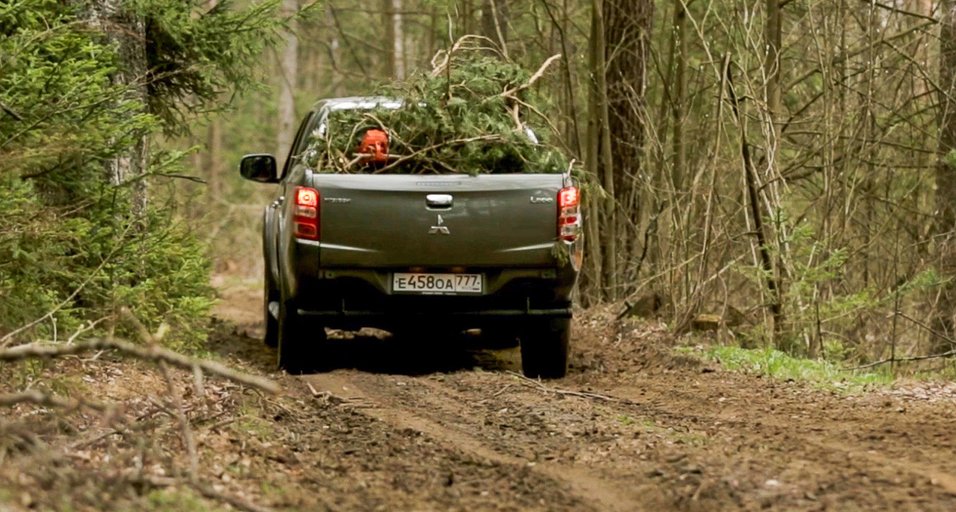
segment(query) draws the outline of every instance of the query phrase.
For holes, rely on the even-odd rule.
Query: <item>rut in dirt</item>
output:
[[[487,489],[471,496],[478,509],[611,510],[956,510],[956,447],[951,433],[955,418],[953,401],[916,402],[881,393],[841,396],[802,385],[727,372],[714,365],[671,354],[669,336],[659,327],[584,318],[576,324],[575,349],[568,378],[540,383],[521,377],[518,350],[504,345],[483,346],[480,338],[462,338],[452,342],[403,340],[347,333],[334,336],[321,371],[296,379],[294,391],[329,405],[331,413],[354,415],[395,434],[376,449],[388,451],[411,438],[441,448],[444,454],[436,459],[403,459],[403,472],[424,472],[451,459],[475,461],[501,475],[516,475],[521,492],[506,496]],[[415,508],[447,508],[449,501],[439,504],[428,490]],[[264,366],[272,365],[272,351],[254,346]],[[402,495],[386,483],[368,492]],[[356,440],[347,435],[342,439],[325,439],[331,444]],[[467,491],[456,499],[467,501]]]

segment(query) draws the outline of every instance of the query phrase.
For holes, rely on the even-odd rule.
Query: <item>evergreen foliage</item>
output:
[[[206,1],[184,0],[131,0],[126,8],[145,20],[148,100],[150,111],[162,119],[166,128],[179,133],[188,128],[186,121],[197,113],[216,109],[222,105],[222,95],[237,88],[251,85],[251,68],[259,64],[260,53],[272,39],[270,28],[274,28],[277,23],[274,18],[277,2],[273,0],[254,4],[240,10],[234,0],[220,0],[212,4]]]
[[[67,338],[76,331],[113,333],[135,339],[136,322],[151,332],[166,331],[164,342],[180,348],[197,347],[205,335],[203,328],[212,300],[208,282],[210,267],[202,242],[172,214],[173,209],[155,196],[146,212],[131,213],[131,183],[110,184],[107,164],[123,155],[143,137],[182,130],[187,115],[219,106],[222,95],[247,85],[244,73],[279,22],[273,20],[275,2],[258,3],[240,9],[227,0],[206,11],[203,2],[187,0],[136,0],[119,4],[127,16],[140,21],[147,31],[148,72],[130,84],[115,78],[125,65],[117,45],[91,16],[98,1],[63,3],[55,0],[16,0],[0,3],[0,294],[0,339],[14,331],[12,341]],[[168,169],[170,162],[154,158],[143,180]],[[147,84],[148,100],[133,91]],[[137,321],[131,323],[123,311],[128,310]]]
[[[509,60],[489,54],[487,50],[464,39],[448,51],[439,53],[432,62],[437,62],[431,72],[420,72],[405,80],[382,84],[375,93],[382,98],[401,98],[401,105],[396,108],[383,105],[369,110],[335,110],[328,121],[328,129],[317,131],[306,157],[312,167],[322,172],[461,173],[518,173],[522,172],[559,173],[568,171],[568,161],[558,147],[534,139],[549,130],[541,113],[541,100],[529,86],[540,76]],[[368,129],[382,129],[389,134],[389,162],[374,166],[364,165],[362,155],[356,152],[361,140]]]

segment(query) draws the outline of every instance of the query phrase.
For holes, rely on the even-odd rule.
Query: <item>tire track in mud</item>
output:
[[[853,399],[842,401],[815,390],[798,389],[798,394],[773,389],[776,384],[741,375],[726,375],[734,388],[721,387],[722,381],[717,375],[692,391],[686,382],[683,387],[672,378],[692,381],[698,377],[684,372],[675,376],[657,375],[648,379],[645,387],[613,387],[607,392],[614,396],[640,396],[644,404],[637,407],[639,411],[672,425],[686,425],[704,432],[714,445],[732,448],[729,458],[748,466],[752,481],[750,491],[760,495],[759,482],[751,477],[762,474],[778,486],[779,480],[767,476],[785,475],[780,480],[798,483],[804,499],[775,503],[784,507],[813,508],[813,502],[825,503],[843,509],[892,507],[901,510],[956,510],[956,453],[949,442],[939,443],[940,432],[949,430],[952,419],[951,410],[944,421],[938,416],[939,408],[929,407],[916,414],[914,419],[869,406]],[[718,404],[728,398],[738,402],[747,401],[755,409],[749,415],[746,408],[732,412]],[[662,392],[658,386],[668,381],[676,384]],[[763,388],[740,386],[756,380]],[[704,465],[715,463],[704,456]]]
[[[303,377],[293,393],[307,392],[305,383],[345,401],[327,411],[329,424],[350,418],[378,433],[371,457],[382,457],[384,462],[368,461],[379,482],[363,492],[421,505],[412,508],[594,510],[956,510],[956,408],[952,402],[920,403],[878,392],[844,397],[803,385],[727,372],[671,355],[670,342],[648,327],[618,330],[581,323],[569,377],[539,386],[506,372],[518,370],[516,350],[489,350],[472,345],[407,343],[361,335],[342,337],[334,345],[325,373]],[[388,480],[406,474],[432,475],[436,463],[455,474],[455,488],[465,501],[451,501],[452,495],[430,488],[418,495],[391,488]],[[562,394],[549,387],[605,395],[605,400]],[[405,431],[417,433],[427,449],[410,450],[418,438],[406,439]],[[352,443],[353,433],[327,439],[332,445]],[[274,354],[256,345],[254,352],[271,362]],[[510,492],[499,492],[506,481],[516,482]],[[491,496],[476,496],[481,489],[493,489]],[[479,483],[489,478],[498,479],[490,485]]]
[[[450,448],[505,466],[526,467],[562,487],[585,503],[592,503],[595,509],[605,511],[636,511],[657,509],[665,500],[653,485],[647,484],[631,486],[605,478],[588,468],[546,460],[540,461],[528,456],[527,452],[490,439],[484,433],[474,431],[467,418],[476,414],[462,414],[461,408],[470,408],[477,397],[453,393],[451,389],[427,377],[391,377],[346,371],[303,377],[314,389],[330,393],[349,401],[360,401],[363,413],[399,428],[417,431]],[[421,387],[422,393],[393,393],[391,389],[407,390]]]
[[[917,428],[916,422],[874,421],[866,407],[854,402],[844,403],[810,392],[808,404],[793,404],[797,398],[778,392],[738,386],[748,378],[728,373],[720,378],[732,380],[729,388],[711,382],[712,389],[692,389],[693,372],[651,376],[640,386],[613,386],[588,390],[608,397],[608,401],[550,394],[512,375],[494,372],[463,372],[416,377],[343,371],[305,377],[312,386],[345,398],[359,399],[369,406],[364,412],[398,428],[411,428],[443,445],[495,463],[516,467],[527,466],[599,510],[645,510],[657,508],[695,510],[771,508],[782,509],[869,509],[889,506],[901,510],[956,510],[956,486],[951,463],[933,452],[933,434],[909,436],[913,443],[871,443],[872,431]],[[742,404],[733,412],[713,398],[716,393]],[[821,415],[820,407],[836,408]]]

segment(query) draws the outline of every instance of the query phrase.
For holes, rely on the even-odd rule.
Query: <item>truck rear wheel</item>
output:
[[[568,366],[570,333],[570,318],[550,318],[530,323],[520,339],[520,347],[523,373],[530,378],[539,378],[548,379],[561,378],[566,375]]]
[[[307,373],[315,369],[321,356],[320,350],[326,339],[324,327],[307,323],[298,312],[295,303],[291,301],[281,301],[279,305],[279,316],[277,324],[278,340],[278,367],[285,370],[291,374]]]

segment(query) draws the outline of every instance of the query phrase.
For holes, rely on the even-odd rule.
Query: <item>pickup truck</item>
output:
[[[265,343],[278,348],[278,366],[293,374],[311,370],[318,364],[327,328],[350,330],[371,327],[393,332],[427,329],[442,333],[484,328],[513,336],[519,341],[524,375],[534,378],[559,378],[567,374],[573,290],[582,260],[578,240],[582,222],[578,191],[568,173],[393,174],[385,173],[332,173],[310,168],[305,157],[311,135],[326,131],[330,112],[380,107],[387,102],[376,98],[336,98],[317,102],[301,123],[282,169],[270,154],[248,154],[241,159],[240,176],[261,183],[278,184],[275,199],[265,208],[262,236],[265,265],[264,291]]]

